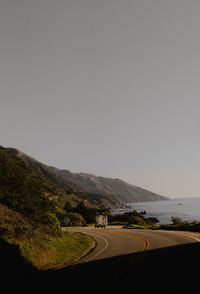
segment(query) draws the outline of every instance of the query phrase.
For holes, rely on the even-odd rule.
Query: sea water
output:
[[[171,218],[174,217],[178,217],[183,221],[200,221],[200,198],[179,198],[175,199],[172,199],[164,201],[139,202],[127,204],[125,207],[116,209],[115,208],[114,213],[122,213],[135,210],[137,211],[141,211],[145,210],[147,214],[146,213],[145,217],[155,217],[159,220],[159,224],[167,224],[172,223]]]

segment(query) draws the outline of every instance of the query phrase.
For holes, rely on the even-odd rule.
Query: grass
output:
[[[88,236],[79,233],[71,232],[65,232],[52,230],[50,226],[42,224],[34,226],[25,218],[20,214],[7,207],[4,205],[0,204],[0,237],[12,247],[13,244],[19,251],[21,256],[24,258],[37,269],[51,269],[60,267],[71,264],[89,251],[95,244],[94,240]]]
[[[157,229],[161,226],[155,224],[153,225],[142,225],[134,224],[130,224],[125,226],[122,228],[129,229],[148,229],[150,230]]]
[[[188,222],[184,223],[185,222],[178,224],[173,224],[161,225],[160,224],[159,229],[166,230],[176,230],[185,231],[200,232],[200,223],[197,222],[187,223]]]
[[[109,222],[109,225],[120,225],[124,226],[128,225],[128,222],[118,221],[112,221],[114,222]]]
[[[44,270],[62,267],[70,264],[74,262],[84,255],[95,246],[95,242],[89,237],[80,233],[68,232],[62,232],[60,236],[44,235],[39,235],[33,239],[26,240],[19,242],[19,248],[22,256],[26,258],[32,265],[38,269]]]
[[[200,232],[200,223],[198,222],[192,222],[190,223],[186,222],[182,222],[178,224],[172,224],[160,225],[154,224],[156,225],[142,225],[130,224],[126,226],[124,226],[124,228],[133,229],[142,229],[157,230],[155,229],[164,230],[176,230],[185,231]]]

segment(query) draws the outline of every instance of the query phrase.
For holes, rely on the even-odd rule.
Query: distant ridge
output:
[[[74,194],[84,199],[86,199],[101,206],[108,207],[116,207],[122,204],[133,202],[142,202],[159,200],[167,200],[168,198],[155,193],[134,185],[125,182],[120,179],[115,179],[83,173],[73,173],[68,170],[59,169],[55,167],[50,167],[19,150],[15,148],[6,148],[8,152],[12,153],[34,169],[40,174],[46,178],[54,185],[58,188],[58,192],[56,197],[61,197],[63,191],[68,194]]]
[[[155,193],[134,185],[132,185],[121,180],[92,175],[93,174],[79,173],[73,173],[68,170],[62,170],[54,167],[50,167],[53,171],[64,178],[69,180],[83,189],[89,192],[94,193],[99,193],[109,195],[110,198],[115,199],[123,203],[134,202],[142,202],[160,200],[167,200],[168,198]]]
[[[110,208],[119,207],[121,204],[121,202],[114,198],[110,197],[104,193],[91,193],[82,188],[76,184],[72,181],[59,175],[59,174],[55,172],[56,168],[51,168],[44,164],[40,162],[34,158],[15,148],[6,148],[7,151],[15,156],[25,163],[28,166],[35,170],[39,177],[44,178],[48,181],[53,189],[46,189],[45,193],[48,198],[53,199],[58,198],[62,201],[66,201],[68,199],[73,195],[75,196],[75,199],[82,199],[87,201],[88,205],[97,207],[102,208]]]

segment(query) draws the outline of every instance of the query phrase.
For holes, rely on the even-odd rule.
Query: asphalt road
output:
[[[74,264],[68,267],[49,273],[43,281],[46,280],[48,285],[60,285],[64,286],[66,283],[74,287],[86,289],[90,288],[100,290],[110,289],[115,290],[148,290],[152,289],[156,292],[170,291],[176,286],[183,286],[191,291],[192,287],[196,288],[199,284],[200,245],[200,234],[185,232],[161,231],[135,230],[116,228],[97,229],[96,228],[71,228],[70,230],[81,232],[90,236],[96,240],[96,247],[86,256],[82,258]],[[160,288],[162,284],[162,291]]]
[[[138,254],[145,253],[150,250],[158,249],[200,242],[200,234],[195,234],[190,232],[166,231],[159,230],[155,231],[145,230],[134,230],[118,228],[108,227],[105,229],[97,229],[90,227],[85,228],[68,228],[67,230],[84,233],[94,238],[96,242],[96,247],[86,257],[82,258],[74,264],[81,264],[86,262],[105,259],[113,257],[117,257],[123,255],[134,254]]]

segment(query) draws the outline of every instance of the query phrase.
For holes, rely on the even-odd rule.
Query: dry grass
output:
[[[20,238],[25,235],[30,234],[32,230],[32,228],[28,222],[22,215],[15,211],[14,211],[6,206],[0,204],[0,236],[5,238],[6,239],[12,239],[12,238],[16,239]]]
[[[40,235],[31,240],[29,240],[20,243],[20,248],[22,255],[38,269],[45,269],[56,268],[68,265],[72,263],[88,252],[95,244],[93,240],[89,237],[85,235],[79,233],[69,232],[63,232],[60,236]]]

